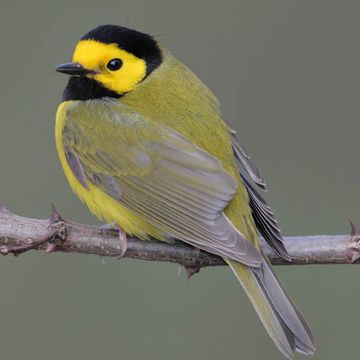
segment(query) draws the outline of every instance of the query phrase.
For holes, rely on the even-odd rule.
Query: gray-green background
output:
[[[133,27],[155,35],[204,80],[220,98],[224,115],[237,128],[241,140],[256,160],[267,180],[270,190],[268,197],[277,214],[284,233],[288,235],[349,232],[348,218],[360,224],[359,207],[360,172],[358,164],[360,59],[359,22],[360,3],[355,1],[314,0],[148,1],[143,0],[29,1],[2,1],[0,17],[0,200],[15,212],[32,217],[47,217],[51,200],[64,217],[81,222],[96,223],[95,219],[71,192],[59,166],[53,139],[54,116],[66,79],[53,71],[55,64],[70,60],[75,41],[87,31],[100,24],[113,23]],[[237,282],[226,268],[206,269],[188,282],[176,265],[132,261],[102,260],[96,257],[31,252],[18,258],[0,258],[0,355],[2,359],[167,359],[278,359],[282,358],[266,334]],[[358,358],[359,290],[360,267],[346,266],[288,266],[276,269],[286,287],[311,323],[317,339],[318,349],[314,359]]]

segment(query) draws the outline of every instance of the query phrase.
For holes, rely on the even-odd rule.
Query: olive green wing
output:
[[[271,208],[252,183],[252,182],[264,190],[266,190],[266,184],[255,163],[248,154],[237,138],[236,131],[232,129],[229,123],[225,121],[225,123],[230,133],[234,155],[237,160],[239,171],[244,183],[249,196],[250,204],[255,224],[257,228],[264,238],[277,253],[286,260],[291,260],[283,243],[283,239],[274,214]]]
[[[74,174],[85,187],[90,181],[135,214],[146,220],[168,234],[203,250],[238,261],[250,266],[259,266],[262,261],[260,253],[232,224],[223,211],[235,194],[237,185],[233,178],[225,171],[219,161],[197,147],[191,142],[173,130],[143,118],[120,103],[109,100],[105,102],[94,102],[80,103],[69,108],[65,122],[63,137],[68,162]]]

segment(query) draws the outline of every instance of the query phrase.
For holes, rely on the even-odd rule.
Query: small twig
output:
[[[103,256],[119,257],[122,251],[117,231],[98,227],[79,224],[63,220],[58,214],[53,212],[52,217],[46,220],[34,219],[19,216],[12,213],[2,205],[0,209],[0,252],[4,255],[11,253],[19,254],[30,249],[71,253],[92,254]],[[262,238],[262,245],[271,262],[278,265],[307,264],[349,264],[354,260],[358,263],[360,247],[360,234],[354,226],[351,235],[337,235],[303,236],[285,237],[284,241],[289,253],[293,260],[291,263],[283,260],[274,252]],[[219,257],[199,250],[180,242],[169,244],[153,240],[144,241],[128,236],[128,246],[124,257],[136,259],[155,261],[166,261],[180,264],[192,271],[198,271],[201,267],[224,265],[224,261]]]

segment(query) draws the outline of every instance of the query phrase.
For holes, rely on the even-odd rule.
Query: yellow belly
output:
[[[62,136],[66,114],[66,109],[70,102],[63,102],[58,109],[56,117],[55,138],[58,155],[65,175],[72,189],[75,193],[88,207],[92,213],[96,215],[100,219],[110,223],[116,222],[127,234],[133,235],[142,239],[146,239],[150,236],[160,240],[166,240],[165,234],[148,222],[142,219],[124,207],[117,201],[90,182],[88,181],[89,189],[86,189],[77,179],[74,175],[67,161],[64,148]]]

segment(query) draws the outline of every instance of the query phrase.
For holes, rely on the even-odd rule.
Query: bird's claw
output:
[[[119,247],[119,258],[125,257],[123,256],[125,255],[127,248],[127,235],[125,231],[125,230],[122,229],[121,226],[115,223],[109,223],[101,226],[100,228],[105,231],[117,231],[118,233],[119,238],[120,242]]]
[[[119,232],[120,248],[120,253],[119,258],[125,257],[123,256],[125,255],[127,248],[127,235],[125,231],[119,226],[118,228]]]
[[[104,224],[100,226],[100,229],[104,231],[118,231],[119,227],[115,224],[117,223],[106,223],[108,224]]]

